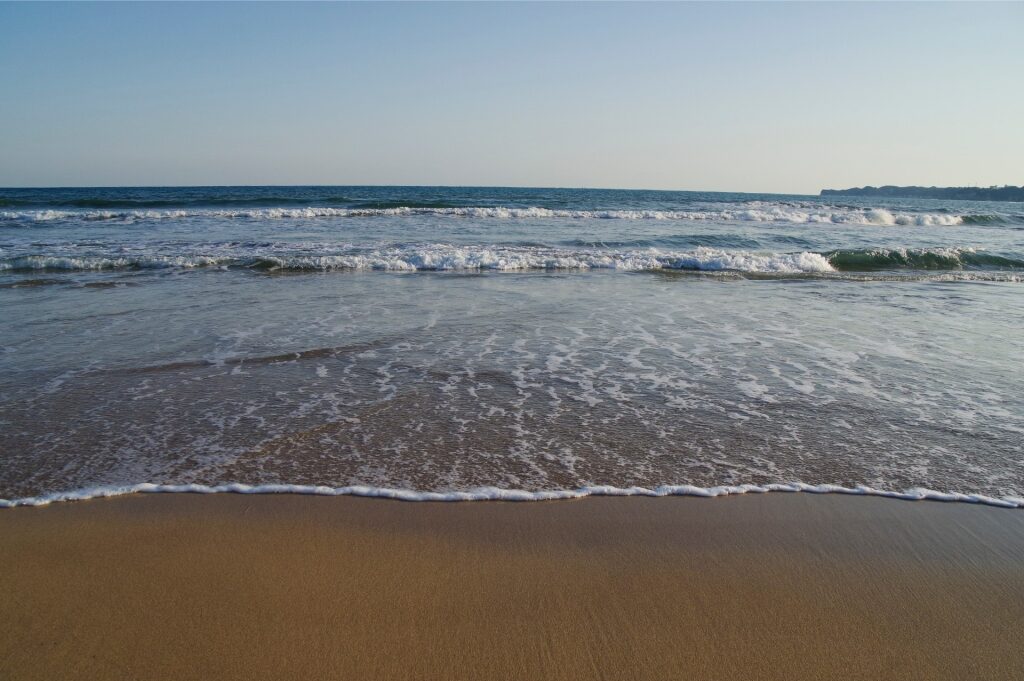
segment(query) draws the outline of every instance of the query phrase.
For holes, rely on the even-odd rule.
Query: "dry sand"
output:
[[[690,678],[884,679],[1024,678],[1024,512],[975,506],[831,495],[773,494],[735,498],[602,498],[546,503],[409,503],[355,498],[219,495],[150,495],[0,511],[0,679],[362,679],[577,679]]]

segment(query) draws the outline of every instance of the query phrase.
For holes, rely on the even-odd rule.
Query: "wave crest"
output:
[[[932,249],[883,249],[861,250],[838,250],[825,254],[828,261],[837,271],[869,271],[903,269],[926,270],[993,269],[1024,269],[1024,260],[984,252],[971,248],[934,248]]]
[[[712,210],[576,210],[535,207],[492,207],[424,206],[354,207],[344,208],[325,206],[254,208],[236,209],[100,210],[42,210],[0,211],[0,220],[30,223],[79,220],[84,221],[136,221],[203,218],[253,220],[430,216],[502,220],[525,219],[580,219],[769,222],[801,224],[860,224],[886,226],[953,226],[966,223],[981,224],[983,219],[991,223],[993,216],[964,216],[941,213],[895,213],[879,208],[867,209],[799,206],[754,203],[732,209]]]
[[[371,249],[355,249],[342,253],[276,253],[118,256],[110,257],[101,255],[65,256],[29,255],[0,260],[0,271],[19,271],[190,268],[220,266],[269,270],[319,271],[342,270],[431,271],[490,270],[496,271],[609,269],[629,271],[670,270],[732,271],[774,273],[799,273],[830,272],[835,270],[823,255],[811,252],[762,254],[740,251],[726,251],[702,247],[684,252],[635,251],[564,250],[536,247],[458,246],[439,244]]]
[[[54,271],[146,270],[211,268],[215,267],[267,271],[321,272],[344,271],[427,272],[486,271],[501,272],[532,271],[655,271],[740,273],[755,276],[817,276],[851,278],[906,278],[916,272],[929,277],[946,276],[947,280],[1020,282],[1024,259],[989,253],[971,248],[836,250],[828,252],[806,251],[783,253],[700,247],[690,250],[661,250],[652,248],[632,250],[589,248],[582,249],[522,246],[428,244],[375,247],[346,245],[318,250],[294,250],[283,244],[264,243],[235,245],[210,244],[206,252],[170,253],[153,252],[134,254],[35,254],[0,258],[0,272],[23,273]]]

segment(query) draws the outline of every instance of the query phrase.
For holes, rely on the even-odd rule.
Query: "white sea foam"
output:
[[[431,216],[486,219],[591,219],[762,222],[883,225],[951,226],[963,223],[963,216],[940,213],[899,213],[880,208],[859,209],[803,204],[777,204],[754,202],[720,210],[576,210],[535,207],[426,207],[348,208],[324,207],[228,209],[148,210],[40,210],[0,211],[0,220],[30,222],[43,222],[75,220],[96,221],[113,220],[134,221],[198,218],[266,220],[271,219]]]
[[[583,251],[564,251],[536,248],[511,248],[441,245],[377,250],[366,254],[331,256],[300,256],[263,258],[262,263],[275,265],[287,269],[340,269],[413,271],[488,270],[506,271],[560,269],[580,270],[603,269],[634,271],[673,269],[790,273],[835,271],[823,255],[807,252],[791,254],[760,254],[700,248],[687,252],[634,251],[618,252]]]
[[[776,253],[701,248],[685,251],[649,249],[615,251],[598,249],[560,249],[543,247],[431,244],[374,248],[346,246],[289,251],[290,244],[265,247],[208,246],[203,253],[183,254],[161,253],[161,248],[136,253],[23,255],[0,258],[0,272],[74,271],[190,269],[211,267],[314,272],[345,271],[424,272],[492,271],[496,272],[551,271],[697,271],[709,273],[745,273],[767,275],[813,275],[852,280],[911,280],[1020,283],[1024,280],[1013,262],[969,249],[882,249],[821,254],[816,252]],[[966,267],[1011,267],[1007,270],[960,270]],[[949,262],[933,262],[937,257]]]
[[[149,269],[206,267],[230,263],[233,259],[226,257],[195,255],[167,256],[151,255],[107,257],[103,256],[65,256],[31,255],[11,258],[0,262],[0,271],[45,270],[60,270],[77,271],[119,269]]]
[[[774,273],[822,273],[835,271],[827,258],[819,253],[761,253],[719,250],[703,247],[688,251],[661,251],[654,249],[630,251],[572,250],[531,247],[463,246],[443,244],[372,249],[351,249],[347,252],[318,254],[314,253],[282,254],[248,250],[228,250],[213,254],[182,255],[92,256],[65,256],[31,255],[0,260],[0,271],[140,269],[187,268],[216,266],[251,267],[271,269],[327,271],[332,270],[435,271],[488,270],[500,271],[609,269],[629,271],[674,270],[731,271]]]
[[[1007,496],[999,498],[978,494],[969,494],[914,488],[900,492],[875,489],[867,486],[847,487],[828,484],[814,485],[795,482],[779,484],[701,487],[688,485],[669,485],[652,488],[638,487],[591,486],[564,490],[555,489],[534,491],[491,487],[481,487],[463,491],[435,492],[365,486],[332,487],[326,486],[279,484],[250,485],[238,483],[213,486],[198,484],[173,485],[145,483],[96,487],[15,499],[0,499],[0,509],[27,506],[43,506],[58,502],[94,499],[141,493],[189,493],[204,494],[227,493],[250,494],[299,494],[303,495],[376,497],[405,501],[539,501],[582,498],[590,496],[638,496],[655,497],[678,496],[714,497],[743,494],[776,492],[865,495],[907,500],[927,500],[972,503],[1008,508],[1024,508],[1024,498]]]

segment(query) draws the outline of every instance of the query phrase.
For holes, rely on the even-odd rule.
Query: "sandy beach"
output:
[[[7,679],[78,678],[170,679],[335,678],[423,679],[518,678],[594,679],[653,678],[1021,678],[1024,670],[1024,513],[970,505],[825,495],[774,494],[721,499],[673,498],[603,498],[547,503],[407,503],[354,497],[150,495],[0,511],[0,677]]]
[[[249,2],[0,2],[0,681],[1024,681],[1024,185],[1023,2]]]

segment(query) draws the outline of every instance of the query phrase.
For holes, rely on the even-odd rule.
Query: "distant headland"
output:
[[[872,196],[898,198],[924,198],[962,200],[1024,202],[1024,187],[1005,186],[979,187],[945,187],[893,186],[889,185],[878,187],[869,186],[846,189],[822,189],[820,196]]]

